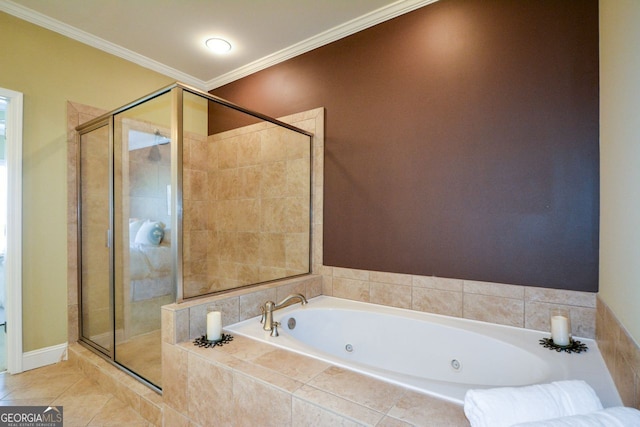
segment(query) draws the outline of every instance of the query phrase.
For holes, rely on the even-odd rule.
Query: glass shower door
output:
[[[79,227],[79,240],[78,244],[80,266],[79,273],[81,308],[80,318],[81,336],[83,340],[107,355],[111,355],[113,350],[113,340],[112,299],[110,269],[110,238],[109,234],[111,220],[110,215],[110,151],[109,122],[105,121],[89,131],[81,135],[79,147],[79,196],[80,200]]]
[[[114,115],[114,259],[115,361],[151,384],[161,388],[161,306],[175,302],[176,296],[172,265],[170,199],[171,167],[171,148],[170,131],[172,104],[171,93],[166,93]]]

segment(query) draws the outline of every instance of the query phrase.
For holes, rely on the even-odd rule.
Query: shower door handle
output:
[[[111,231],[112,230],[108,229],[106,231],[106,237],[105,246],[108,248],[110,248],[111,235]]]

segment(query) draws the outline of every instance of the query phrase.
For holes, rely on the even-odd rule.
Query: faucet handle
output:
[[[261,312],[260,324],[264,324],[266,319],[266,313],[265,308],[264,306],[260,306]]]
[[[279,336],[278,329],[279,325],[280,327],[280,322],[273,321],[273,327],[271,331],[270,336],[274,337],[278,337]]]

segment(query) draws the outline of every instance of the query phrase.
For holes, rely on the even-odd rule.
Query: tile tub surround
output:
[[[323,277],[322,294],[330,296],[402,308],[543,331],[550,331],[549,314],[551,308],[566,308],[570,311],[573,336],[595,339],[596,325],[596,293],[594,293],[495,283],[393,273],[324,266],[320,270]]]
[[[221,347],[199,348],[188,341],[177,344],[163,343],[164,385],[164,409],[165,425],[178,426],[200,425],[243,426],[357,425],[384,426],[416,426],[433,425],[468,426],[462,406],[424,395],[324,363],[314,359],[242,337],[237,335],[232,342]]]
[[[259,315],[259,305],[270,299],[279,301],[291,293],[300,292],[311,298],[327,291],[327,276],[305,276],[284,281],[271,283],[226,294],[163,307],[162,313],[163,365],[164,389],[162,398],[88,350],[76,344],[70,347],[69,357],[73,362],[80,354],[84,360],[78,363],[86,374],[94,378],[149,419],[164,419],[164,426],[200,425],[198,421],[204,415],[217,416],[222,410],[237,417],[231,425],[252,425],[251,414],[268,414],[274,404],[280,412],[273,420],[274,425],[285,417],[285,425],[322,425],[335,422],[347,425],[370,425],[391,426],[427,425],[441,419],[436,425],[467,426],[461,406],[402,389],[326,365],[313,359],[301,356],[241,337],[235,337],[233,343],[213,349],[199,349],[190,342],[204,333],[206,312],[209,307],[222,310],[225,325]],[[381,406],[369,392],[380,385],[390,396],[388,406]],[[403,278],[383,273],[381,277],[373,273],[373,283],[392,285]],[[445,282],[449,279],[411,277],[422,284],[432,281]],[[246,396],[270,396],[267,400],[253,401]],[[210,405],[216,395],[224,404]],[[351,271],[360,277],[364,282],[364,271]],[[545,289],[534,301],[544,300]],[[599,328],[603,321],[599,306]],[[205,378],[196,378],[195,373],[202,373]],[[230,418],[223,414],[220,423]],[[460,293],[465,284],[458,283]],[[219,386],[224,393],[217,395]],[[261,420],[260,425],[270,421]]]
[[[329,425],[335,423],[342,425],[368,425],[391,426],[434,425],[469,426],[461,406],[395,386],[318,361],[314,359],[238,336],[229,344],[213,348],[200,348],[193,345],[193,339],[203,335],[206,329],[206,313],[209,308],[222,311],[223,325],[227,325],[256,316],[260,313],[259,307],[268,300],[280,301],[291,293],[303,293],[308,299],[320,295],[322,290],[322,276],[312,275],[264,285],[204,299],[166,306],[162,308],[163,378],[164,424],[174,426],[205,425],[221,425],[246,426]]]
[[[597,303],[597,323],[596,340],[601,351],[603,357],[625,406],[630,406],[640,409],[640,347],[631,337],[606,304],[598,296]]]
[[[191,340],[200,337],[206,333],[206,313],[211,310],[220,311],[222,315],[222,325],[226,326],[261,314],[260,307],[270,300],[278,303],[292,293],[300,293],[309,299],[322,294],[322,278],[318,275],[308,275],[300,277],[282,280],[248,288],[234,290],[217,295],[185,302],[172,304],[162,307],[161,317],[162,321],[162,339],[164,343],[174,344]]]
[[[322,276],[308,276],[190,302],[162,307],[164,414],[167,425],[199,425],[208,419],[218,419],[221,425],[245,425],[272,423],[276,425],[322,425],[335,422],[347,425],[427,425],[441,419],[436,425],[468,426],[461,406],[427,396],[327,365],[322,362],[237,336],[231,344],[211,349],[202,349],[194,346],[191,340],[204,334],[207,309],[214,308],[223,312],[223,324],[227,325],[259,315],[259,305],[268,300],[279,301],[290,293],[301,292],[309,298],[324,294],[425,311],[437,312],[444,304],[431,306],[420,291],[433,289],[444,293],[443,301],[459,301],[460,318],[466,309],[462,300],[480,297],[480,308],[469,305],[470,315],[466,317],[523,327],[538,324],[540,329],[547,330],[548,308],[561,305],[570,307],[577,330],[585,331],[584,323],[595,331],[595,325],[574,320],[581,318],[573,313],[592,312],[595,321],[595,298],[590,294],[508,285],[325,267],[321,267]],[[505,322],[504,318],[515,319],[494,308],[502,306],[521,306],[520,321]],[[381,405],[370,392],[378,388],[384,388],[388,406]],[[252,419],[253,414],[273,414],[273,419]],[[488,313],[495,312],[501,317],[482,317],[482,306]],[[526,319],[524,307],[532,307],[532,312]],[[266,400],[247,396],[270,396]],[[459,293],[459,299],[451,298],[451,293]],[[222,402],[214,406],[210,402]]]
[[[309,298],[319,295],[327,285],[327,276],[307,276],[258,287],[163,308],[163,336],[164,396],[159,396],[82,346],[74,344],[69,347],[69,360],[77,364],[87,376],[94,379],[156,425],[176,426],[199,425],[198,419],[203,413],[216,415],[221,409],[238,417],[231,425],[250,425],[253,421],[249,415],[269,413],[274,404],[280,415],[272,419],[274,424],[290,414],[291,425],[323,425],[328,424],[397,426],[418,425],[433,425],[434,420],[442,420],[437,425],[468,426],[460,406],[406,390],[398,392],[397,388],[384,383],[380,385],[392,397],[388,407],[379,405],[369,390],[379,386],[377,381],[338,369],[309,358],[302,361],[301,356],[241,337],[235,337],[233,343],[220,348],[200,349],[191,344],[192,339],[204,333],[207,307],[216,307],[222,311],[225,325],[256,315],[258,305],[270,298],[278,301],[293,292],[305,293]],[[640,351],[634,346],[607,307],[598,300],[598,344],[626,405],[638,407],[637,398]],[[228,394],[218,397],[226,404],[209,407],[214,387],[210,386],[212,380]],[[266,401],[251,401],[246,396],[270,396]],[[413,277],[417,281],[449,281],[445,279]],[[387,281],[398,281],[398,276],[385,276]],[[205,372],[205,378],[194,378],[196,372]],[[200,392],[200,387],[207,388],[206,392]],[[465,286],[459,283],[461,293]],[[373,278],[382,279],[374,274]]]

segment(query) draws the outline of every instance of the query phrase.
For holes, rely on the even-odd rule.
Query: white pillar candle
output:
[[[212,311],[207,313],[207,331],[206,336],[207,340],[212,341],[216,341],[221,339],[222,329],[221,312],[217,311]]]
[[[551,336],[554,344],[562,346],[566,346],[570,344],[570,339],[569,320],[567,317],[559,315],[555,315],[551,317]]]

